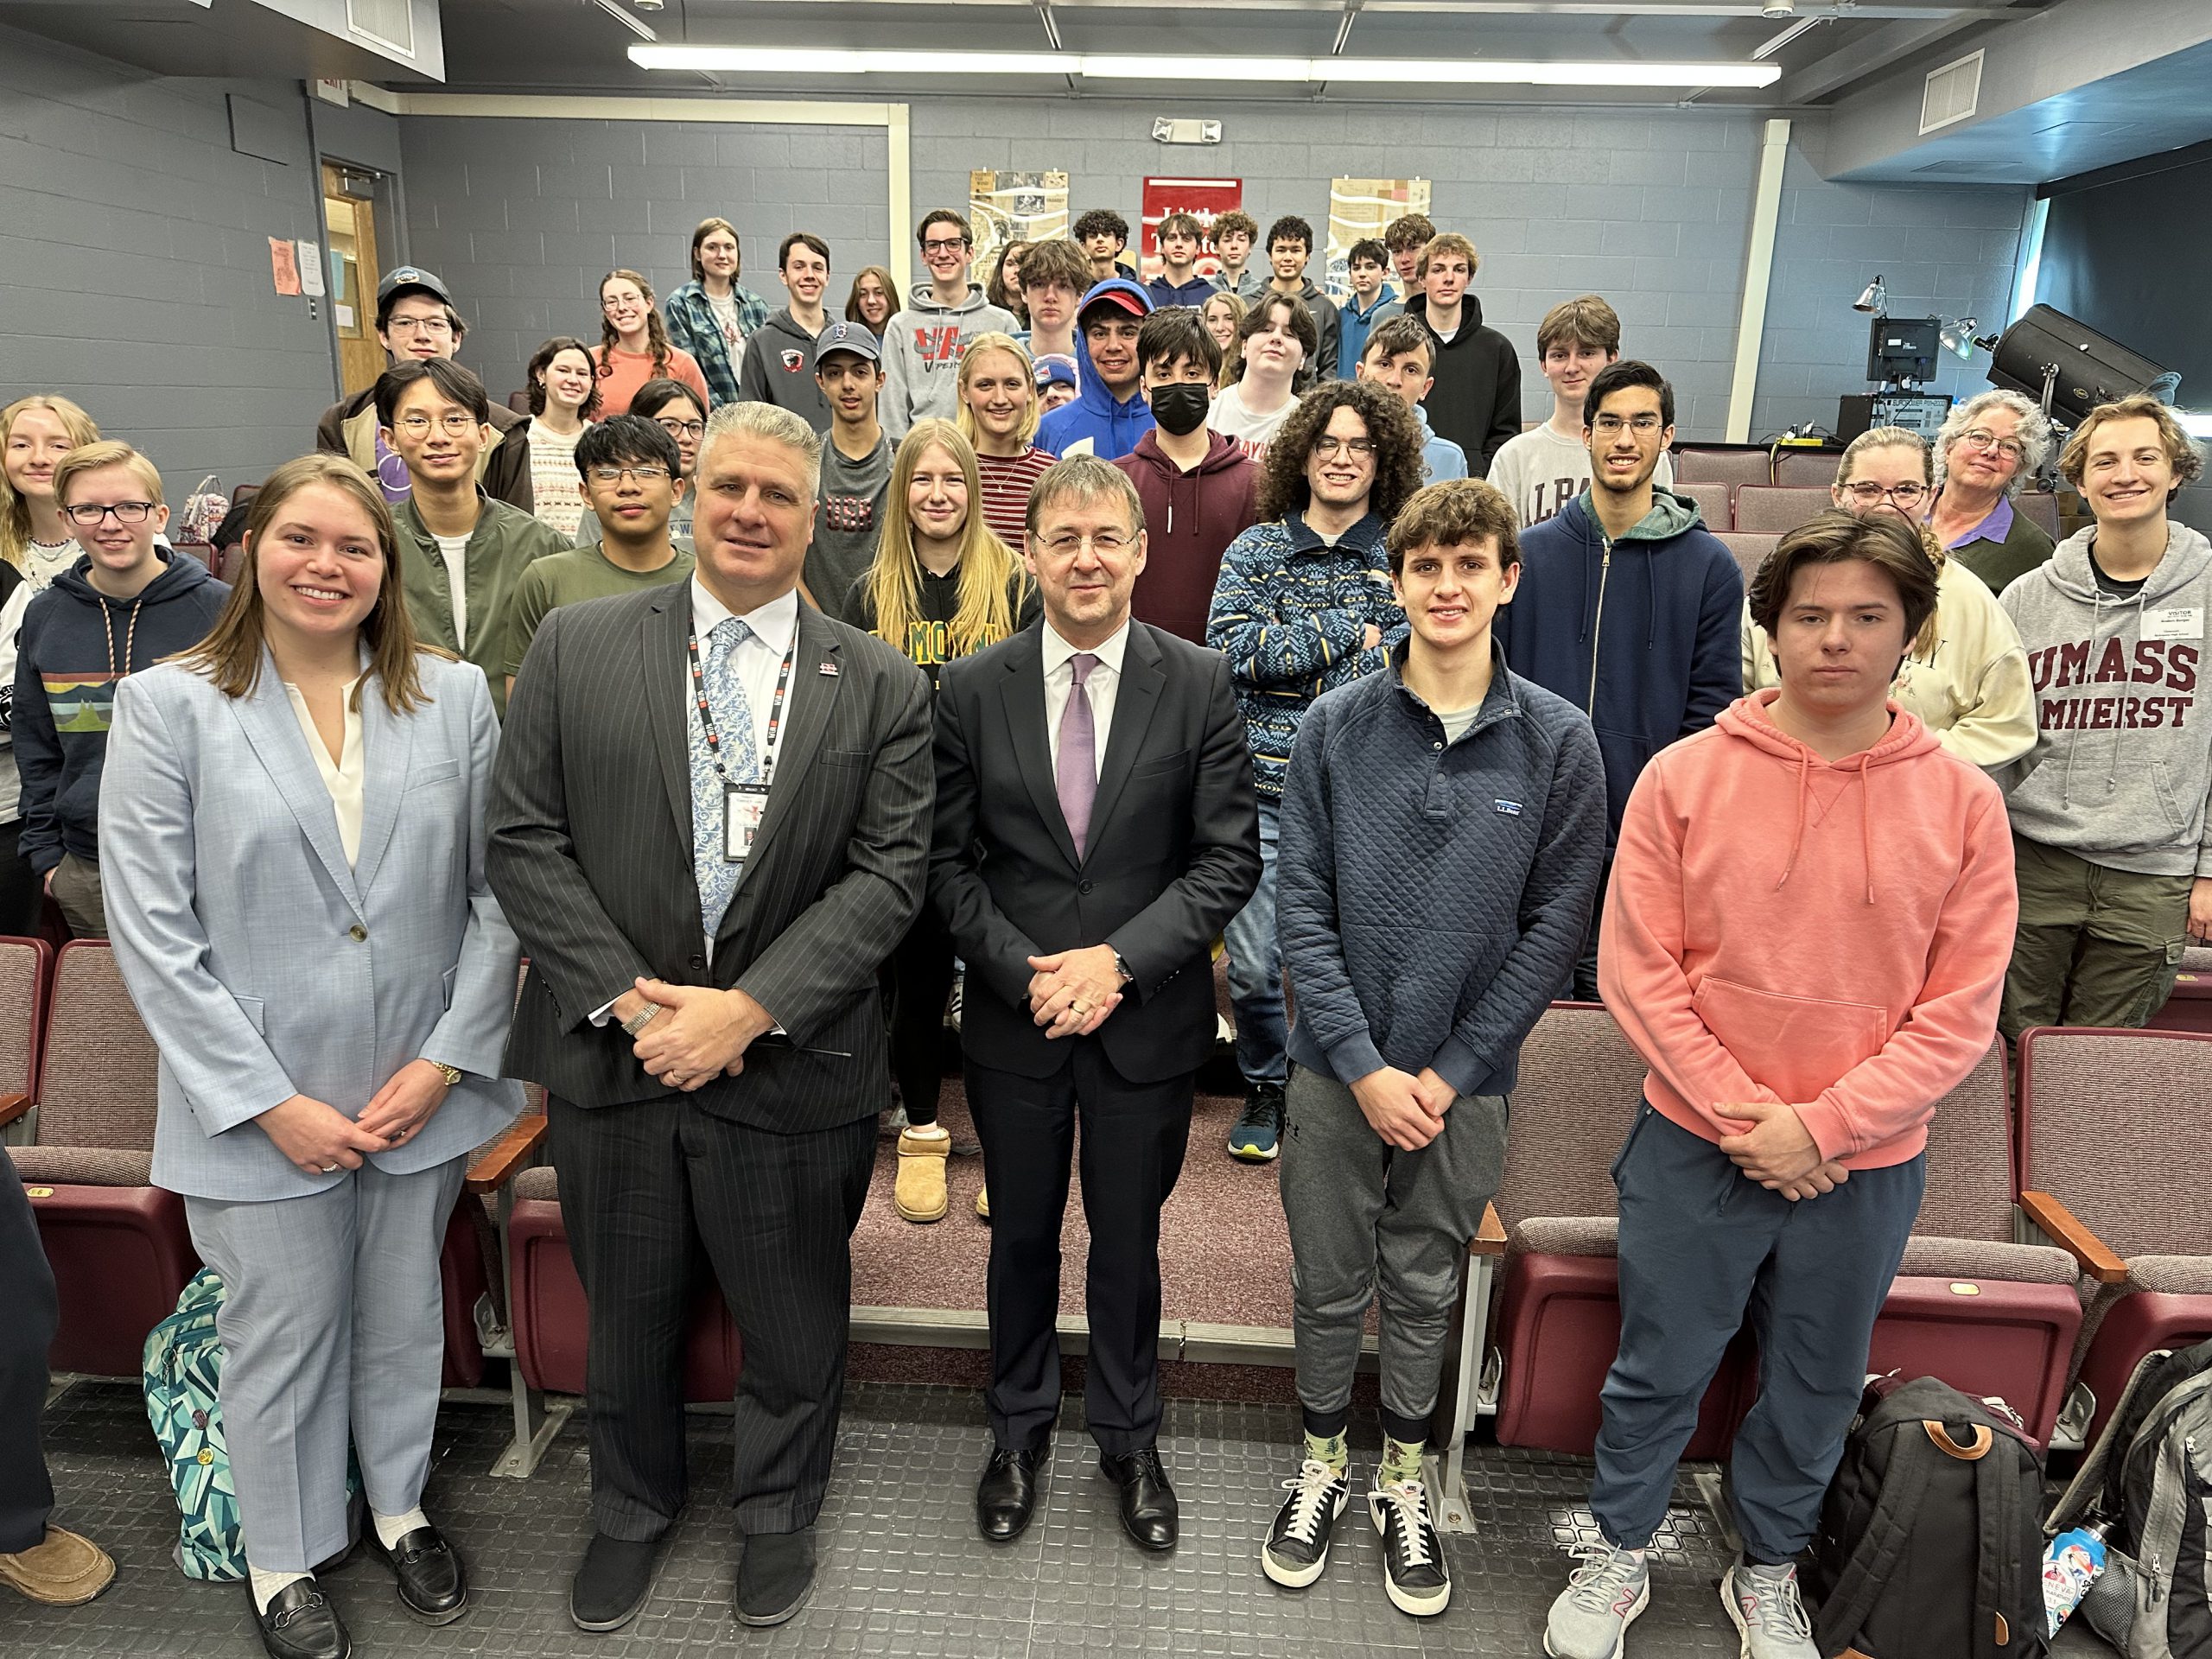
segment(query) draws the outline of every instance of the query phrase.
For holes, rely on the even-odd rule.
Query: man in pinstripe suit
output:
[[[703,1249],[745,1343],[734,1417],[734,1505],[746,1542],[734,1599],[741,1622],[772,1625],[795,1613],[812,1586],[811,1529],[830,1468],[846,1359],[850,1233],[861,1211],[888,1082],[875,975],[920,903],[932,791],[927,683],[904,656],[800,603],[797,591],[818,487],[820,442],[801,419],[769,404],[739,404],[716,411],[700,448],[696,577],[689,583],[562,607],[542,624],[514,683],[490,813],[489,875],[531,963],[506,1058],[510,1074],[544,1084],[569,1238],[590,1306],[588,1398],[595,1533],[572,1584],[571,1616],[581,1629],[610,1630],[632,1619],[650,1592],[656,1545],[686,1501],[683,1378],[693,1259]]]

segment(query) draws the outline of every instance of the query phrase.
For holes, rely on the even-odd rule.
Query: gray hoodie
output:
[[[1010,312],[990,303],[982,289],[971,285],[965,299],[955,308],[940,305],[926,286],[909,294],[907,306],[887,321],[882,341],[882,364],[887,378],[878,409],[880,424],[894,442],[903,438],[917,420],[931,417],[954,418],[957,405],[957,378],[961,355],[968,341],[986,332],[1014,333],[1020,326]]]
[[[748,340],[740,373],[740,400],[771,403],[800,415],[817,434],[826,434],[831,423],[830,410],[814,374],[815,337],[796,322],[788,307],[774,312],[765,325]]]
[[[2116,870],[2156,875],[2212,875],[2212,842],[2208,839],[2207,798],[2212,789],[2212,708],[2196,709],[2195,695],[2203,676],[2207,619],[2212,617],[2212,543],[2194,529],[2172,523],[2165,554],[2136,596],[2121,599],[2100,591],[2089,557],[2094,530],[2083,530],[2060,543],[2051,560],[2012,582],[2000,598],[2027,651],[2037,711],[2037,744],[2025,758],[2002,774],[2013,830],[2026,838]]]

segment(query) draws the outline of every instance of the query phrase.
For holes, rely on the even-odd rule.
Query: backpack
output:
[[[212,474],[204,478],[179,510],[172,528],[172,543],[177,544],[213,545],[216,530],[231,508],[230,497],[218,490],[219,476]]]
[[[186,1577],[198,1580],[233,1581],[245,1578],[246,1571],[234,1488],[217,1401],[222,1350],[214,1324],[226,1292],[214,1270],[203,1268],[185,1287],[175,1310],[150,1331],[143,1356],[143,1387],[154,1435],[168,1459],[170,1479],[182,1518],[174,1559]]]
[[[1805,1580],[1822,1598],[1813,1634],[1824,1659],[1852,1652],[1868,1659],[2031,1659],[2045,1651],[2040,1510],[2041,1466],[2036,1449],[2001,1402],[1984,1403],[1929,1376],[1903,1382],[1887,1376],[1871,1382],[1827,1494]]]
[[[2107,1567],[2079,1610],[2093,1628],[2129,1659],[2212,1659],[2212,1340],[2180,1351],[2155,1351],[2140,1362],[2109,1422],[2053,1513],[2050,1526],[2056,1530],[2091,1515],[2107,1526]]]

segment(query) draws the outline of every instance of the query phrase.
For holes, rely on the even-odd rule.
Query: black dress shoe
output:
[[[571,1581],[571,1621],[581,1630],[599,1633],[619,1629],[637,1617],[652,1592],[658,1540],[629,1541],[595,1532]]]
[[[257,1632],[270,1659],[348,1659],[352,1650],[348,1631],[310,1576],[291,1581],[273,1597],[265,1610],[255,1608]],[[245,1586],[250,1605],[254,1605],[250,1579]]]
[[[1140,1547],[1153,1552],[1173,1549],[1178,1538],[1179,1505],[1155,1446],[1123,1455],[1101,1453],[1100,1471],[1120,1485],[1120,1516],[1125,1530]]]
[[[797,1613],[810,1597],[815,1580],[811,1528],[785,1534],[748,1534],[736,1581],[734,1610],[740,1623],[753,1628],[781,1624]]]
[[[389,1550],[372,1530],[369,1533],[370,1548],[395,1573],[398,1598],[409,1613],[421,1622],[439,1626],[457,1620],[467,1609],[467,1593],[465,1572],[461,1560],[434,1527],[427,1525],[408,1532]]]
[[[980,1533],[988,1541],[1006,1542],[1019,1537],[1031,1522],[1034,1507],[1039,1452],[995,1448],[979,1482],[976,1496],[976,1512]]]

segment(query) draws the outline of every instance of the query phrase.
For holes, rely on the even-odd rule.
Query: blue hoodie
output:
[[[1140,386],[1126,401],[1116,402],[1093,371],[1080,322],[1084,309],[1106,291],[1121,291],[1135,296],[1148,316],[1154,307],[1144,287],[1130,279],[1108,278],[1087,291],[1077,312],[1076,349],[1079,389],[1077,399],[1046,415],[1033,442],[1055,456],[1065,456],[1077,444],[1088,445],[1084,452],[1111,461],[1130,453],[1142,435],[1154,428],[1154,417]]]
[[[82,556],[25,609],[19,641],[13,709],[13,742],[22,782],[21,855],[41,875],[58,866],[65,851],[96,864],[99,796],[115,686],[123,677],[199,644],[228,601],[230,589],[189,555],[169,551],[162,571],[130,601],[104,597],[86,580],[90,556]]]
[[[1656,488],[1651,511],[1616,541],[1607,541],[1586,489],[1559,514],[1521,533],[1522,572],[1516,592],[1493,623],[1513,671],[1584,709],[1595,728],[1607,776],[1609,855],[1628,798],[1643,767],[1660,749],[1707,728],[1742,691],[1740,637],[1744,589],[1740,569],[1726,544],[1703,528],[1694,500]]]

